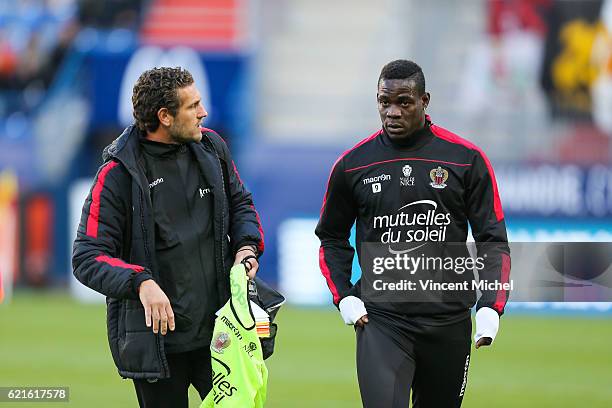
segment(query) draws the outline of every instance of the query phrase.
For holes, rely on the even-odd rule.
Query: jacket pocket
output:
[[[157,373],[161,372],[161,363],[158,351],[158,346],[156,336],[153,332],[151,327],[147,327],[145,319],[144,309],[142,305],[139,301],[131,300],[126,300],[124,309],[122,311],[124,326],[123,332],[118,341],[118,352],[122,370],[135,373]]]
[[[126,308],[124,312],[125,327],[124,329],[125,333],[133,332],[148,331],[152,331],[152,327],[147,327],[146,325],[145,314],[144,309],[140,301],[126,300]]]
[[[119,356],[122,363],[122,367],[124,371],[128,371],[136,373],[157,373],[161,372],[161,363],[157,351],[157,344],[155,335],[150,329],[149,331],[127,332],[125,338],[119,340]]]

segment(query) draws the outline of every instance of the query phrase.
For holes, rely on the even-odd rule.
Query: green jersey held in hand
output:
[[[214,331],[210,347],[211,351],[212,375],[212,389],[203,401],[201,408],[225,407],[250,408],[258,408],[263,407],[266,399],[267,377],[268,373],[263,358],[260,341],[257,335],[256,324],[250,305],[247,288],[247,277],[244,265],[240,264],[233,267],[230,272],[231,298],[220,310],[215,321]]]

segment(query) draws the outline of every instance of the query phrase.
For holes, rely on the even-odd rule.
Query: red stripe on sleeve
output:
[[[504,217],[503,211],[493,168],[488,158],[482,150],[477,146],[470,142],[447,130],[436,125],[432,124],[430,128],[433,133],[440,138],[449,142],[462,145],[470,149],[475,150],[481,155],[485,163],[491,178],[494,198],[493,206],[497,221],[501,221]]]
[[[258,224],[258,230],[260,234],[260,241],[258,247],[258,251],[261,253],[265,252],[264,251],[265,244],[264,243],[264,233],[260,219],[259,213],[258,212],[255,208],[251,203],[251,207],[255,213],[257,222]]]
[[[361,146],[377,138],[384,130],[381,129],[368,137],[362,140],[354,146],[341,154],[332,167],[329,175],[323,200],[320,212],[321,217],[325,209],[329,192],[329,186],[333,172],[336,166],[347,154]],[[319,252],[319,265],[322,273],[332,294],[334,304],[338,304],[340,300],[340,296],[336,286],[331,278],[331,273],[326,261],[324,247],[321,245]]]
[[[264,234],[259,214],[253,205],[251,207],[254,211],[256,215],[256,219],[258,224],[258,228],[260,235],[261,240],[258,246],[258,250],[260,253],[264,251],[265,244],[264,243]],[[201,131],[211,132],[217,136],[221,141],[227,145],[226,141],[219,135],[213,130],[205,127],[200,127]],[[241,178],[236,165],[232,159],[232,164],[234,172],[238,180],[242,184],[244,184]]]
[[[100,207],[100,199],[106,177],[109,171],[117,165],[117,162],[111,161],[105,165],[99,173],[96,183],[92,191],[92,199],[87,223],[86,234],[91,237],[97,238],[99,221]]]
[[[265,245],[264,242],[264,234],[259,214],[253,204],[249,205],[253,210],[255,212],[258,229],[258,230],[260,234],[260,241],[258,246],[258,250],[261,254],[264,250]],[[244,184],[241,179],[240,175],[234,161],[232,161],[233,168],[236,176],[238,180],[241,184]]]
[[[249,205],[253,210],[255,212],[257,224],[258,224],[258,230],[260,234],[260,241],[258,245],[258,250],[261,254],[264,250],[265,245],[264,242],[264,234],[259,214],[253,204]],[[241,179],[240,175],[234,161],[232,159],[232,163],[234,171],[234,172],[238,180],[241,184],[244,184]]]
[[[234,161],[232,159],[232,163],[235,174],[236,175],[238,179],[241,184],[245,184],[242,181],[236,166]]]
[[[137,265],[127,263],[120,259],[107,256],[108,255],[100,255],[95,258],[97,262],[101,262],[111,265],[109,266],[120,267],[130,269],[136,272],[142,272],[144,269],[144,267]]]
[[[333,300],[334,304],[338,304],[340,300],[340,296],[338,292],[337,288],[331,278],[331,273],[326,262],[325,257],[324,249],[321,245],[319,252],[319,263],[321,271],[326,280],[328,286],[333,296]]]
[[[501,278],[501,283],[503,284],[509,282],[509,278],[511,266],[511,261],[509,255],[504,253],[505,254],[501,254],[502,259]],[[505,290],[499,290],[497,293],[496,300],[492,308],[499,313],[503,312],[505,305],[507,301],[507,295]]]

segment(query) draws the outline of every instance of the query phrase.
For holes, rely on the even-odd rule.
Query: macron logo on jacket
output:
[[[163,177],[157,179],[151,183],[149,185],[150,189],[151,189],[159,184],[163,183],[164,181]]]

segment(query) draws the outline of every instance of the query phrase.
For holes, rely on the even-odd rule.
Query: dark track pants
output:
[[[151,383],[146,380],[133,380],[137,395],[139,406],[143,408],[188,408],[188,388],[192,383],[202,399],[206,397],[212,386],[211,360],[209,346],[193,351],[167,355],[171,377]]]
[[[369,324],[362,328],[357,328],[357,370],[361,396],[364,408],[408,408],[411,389],[414,408],[447,408],[460,407],[466,387],[471,345],[471,320],[469,316],[459,322],[443,326],[432,326],[410,323],[409,319],[393,320],[369,314]]]

